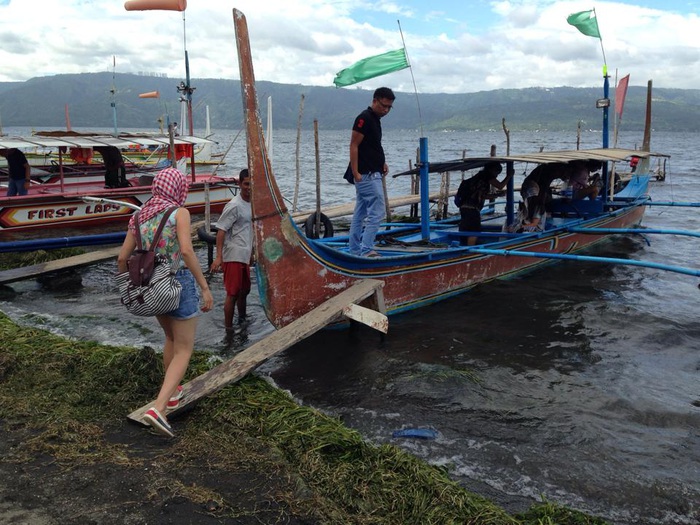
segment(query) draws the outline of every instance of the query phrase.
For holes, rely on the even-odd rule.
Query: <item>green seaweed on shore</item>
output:
[[[297,404],[287,393],[275,388],[263,379],[252,375],[203,400],[183,417],[173,421],[179,438],[165,442],[152,457],[143,457],[134,450],[137,444],[112,438],[116,430],[127,425],[124,415],[154,398],[162,376],[162,364],[157,350],[105,346],[91,342],[67,340],[38,329],[17,326],[0,313],[0,426],[29,435],[3,460],[27,464],[42,454],[52,457],[62,468],[69,469],[81,464],[98,464],[149,472],[149,494],[143,497],[150,500],[165,494],[187,500],[203,508],[200,512],[219,517],[257,517],[262,508],[241,506],[234,496],[218,488],[212,481],[240,473],[251,473],[251,492],[268,494],[268,482],[277,488],[268,496],[283,508],[284,516],[298,516],[304,523],[385,524],[601,525],[605,521],[543,501],[522,514],[514,516],[482,497],[468,492],[450,479],[445,469],[431,466],[393,445],[372,445],[336,418]],[[196,351],[187,375],[189,380],[212,367],[209,353]],[[204,469],[197,483],[182,480],[178,473]],[[143,441],[162,439],[144,432]],[[158,461],[159,469],[146,468]]]

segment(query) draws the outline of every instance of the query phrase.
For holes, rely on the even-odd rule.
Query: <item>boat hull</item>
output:
[[[143,186],[113,189],[98,188],[88,185],[66,185],[63,192],[55,185],[50,189],[24,196],[0,197],[0,235],[6,237],[13,232],[39,232],[61,228],[75,228],[79,229],[123,222],[130,218],[134,210],[133,206],[141,206],[151,197],[150,186]],[[233,195],[231,187],[224,183],[218,184],[214,182],[208,188],[209,195],[210,211],[215,213],[220,212]],[[193,214],[204,213],[206,208],[206,195],[204,182],[192,182],[185,205]],[[108,199],[116,202],[88,202],[83,200],[83,196]]]
[[[388,314],[394,314],[427,305],[467,291],[476,285],[500,278],[509,278],[552,262],[545,258],[475,254],[466,249],[447,249],[429,254],[408,255],[371,259],[348,256],[340,257],[331,249],[325,248],[322,242],[305,239],[289,216],[285,215],[281,220],[267,219],[256,225],[256,242],[258,247],[257,274],[262,303],[269,319],[275,327],[281,327],[300,317],[360,279],[372,278],[384,281],[383,293]],[[588,248],[610,237],[606,235],[586,234],[555,230],[541,237],[501,244],[499,248],[549,254],[572,254]],[[628,228],[639,224],[642,219],[645,207],[640,204],[610,216],[579,223],[578,226],[601,228]]]

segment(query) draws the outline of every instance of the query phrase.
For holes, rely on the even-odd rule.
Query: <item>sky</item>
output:
[[[123,0],[0,0],[0,82],[24,81],[33,78],[67,73],[108,72],[162,75],[178,80],[185,78],[185,48],[192,78],[239,79],[232,14],[234,6],[247,17],[257,80],[317,86],[332,86],[335,73],[361,59],[405,46],[411,68],[361,82],[348,89],[372,89],[384,85],[401,92],[440,93],[467,93],[504,88],[549,87],[596,87],[602,85],[604,56],[612,86],[623,75],[630,74],[630,85],[645,86],[650,79],[655,87],[700,89],[700,0],[629,0],[614,2],[534,0],[491,1],[483,0],[279,0],[189,0],[185,12],[172,11],[125,11]],[[586,36],[565,21],[568,14],[595,9],[602,39]]]

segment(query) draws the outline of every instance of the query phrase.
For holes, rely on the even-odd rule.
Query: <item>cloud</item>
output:
[[[377,2],[340,0],[240,0],[234,4],[247,16],[257,78],[274,82],[331,86],[335,73],[360,59],[402,46],[399,19],[416,83],[421,92],[471,92],[490,89],[567,85],[577,87],[600,85],[603,57],[599,40],[583,35],[565,22],[569,13],[591,8],[576,1],[524,0],[489,2],[485,0],[445,1],[394,0]],[[111,71],[114,59],[117,73],[163,73],[175,79],[184,77],[184,47],[188,53],[193,78],[239,78],[231,8],[216,0],[190,0],[183,24],[183,13],[166,11],[125,11],[120,0],[67,0],[45,3],[37,13],[37,1],[13,0],[0,3],[0,81],[23,81],[33,77],[65,73]],[[652,76],[657,87],[697,88],[700,84],[698,35],[700,26],[697,8],[677,0],[653,0],[644,6],[618,2],[597,3],[595,7],[610,72],[631,73],[631,84],[644,85]],[[383,83],[407,92],[414,89],[410,71],[406,70],[359,84],[369,90]]]

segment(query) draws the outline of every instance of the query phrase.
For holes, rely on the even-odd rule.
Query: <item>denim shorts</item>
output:
[[[168,316],[177,319],[186,320],[201,315],[199,306],[200,298],[194,277],[188,269],[184,268],[177,271],[175,276],[182,286],[180,301],[178,308],[166,314]]]

